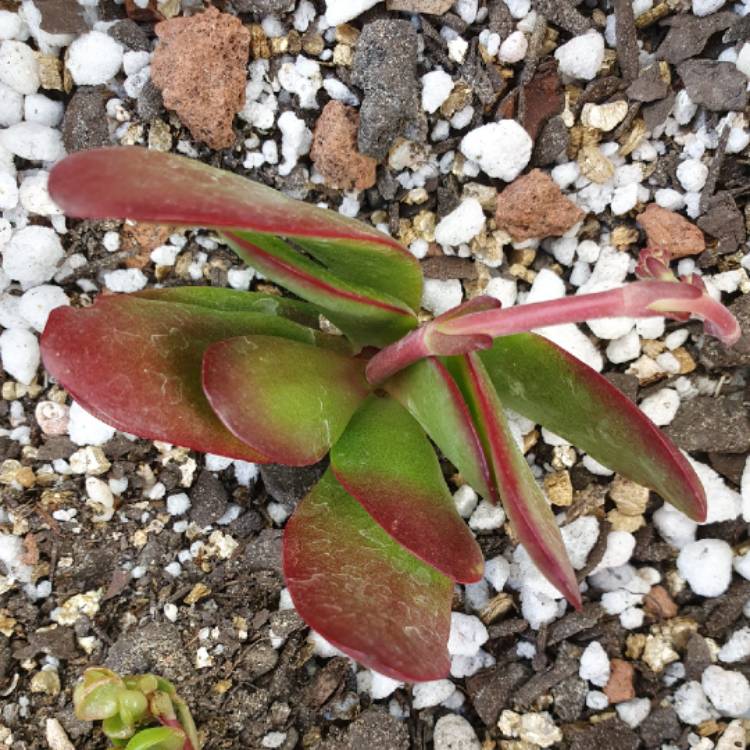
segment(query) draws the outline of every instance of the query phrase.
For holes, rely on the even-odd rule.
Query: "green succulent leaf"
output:
[[[357,501],[346,492],[329,470],[320,482],[298,507],[285,529],[283,561],[286,580],[296,609],[309,625],[334,645],[366,666],[399,680],[424,681],[444,677],[450,668],[447,647],[450,624],[453,583],[449,578],[410,554],[379,526]]]
[[[240,230],[300,239],[309,253],[318,259],[340,278],[392,295],[417,311],[421,297],[422,277],[418,261],[395,240],[367,225],[334,212],[291,199],[272,189],[234,174],[179,156],[131,147],[91,150],[72,154],[55,166],[50,176],[49,189],[54,200],[68,215],[83,218],[129,218],[137,221]]]
[[[466,482],[487,499],[495,498],[486,458],[470,413],[461,393],[451,375],[439,360],[430,358],[419,362],[400,372],[385,383],[384,388],[409,411],[445,455],[458,469]]]
[[[515,534],[542,573],[576,607],[581,608],[581,596],[576,578],[551,508],[538,486],[522,453],[516,444],[508,425],[500,400],[480,359],[475,353],[449,360],[449,366],[470,408],[490,464],[493,479]]]
[[[224,235],[227,242],[240,257],[259,271],[266,277],[313,304],[357,345],[384,346],[397,340],[417,326],[417,320],[413,311],[406,303],[388,294],[339,278],[324,267],[297,252],[285,241],[277,237],[241,231],[227,231]]]
[[[120,713],[116,715],[109,717],[103,720],[102,725],[102,730],[107,737],[111,739],[126,740],[133,736],[135,731],[135,727],[133,723],[126,720]]]
[[[589,453],[596,461],[640,484],[655,490],[667,501],[695,520],[704,521],[707,510],[705,492],[699,479],[686,459],[667,437],[625,396],[603,377],[574,357],[540,336],[532,334],[518,334],[497,339],[492,349],[480,354],[500,398],[507,406],[542,425]]]
[[[246,334],[264,334],[313,343],[341,345],[340,338],[326,336],[284,318],[249,312],[232,312],[129,295],[99,297],[92,307],[81,309],[62,307],[53,311],[41,340],[42,354],[46,368],[84,408],[108,424],[141,437],[170,442],[198,450],[250,461],[265,462],[266,457],[241,442],[228,431],[212,411],[201,388],[201,371],[203,356],[207,348],[216,341]]]
[[[482,553],[467,526],[458,513],[444,479],[435,453],[419,424],[398,402],[390,398],[371,396],[358,410],[331,452],[331,466],[339,482],[395,540],[420,559],[457,581],[469,583],[480,580],[483,570]]]
[[[103,668],[91,668],[86,670],[81,681],[75,687],[73,697],[76,716],[83,721],[94,721],[106,719],[117,714],[119,710],[118,696],[125,688],[125,684],[120,677],[110,670]]]
[[[365,362],[298,342],[263,336],[246,336],[216,343],[206,350],[203,367],[203,388],[214,411],[233,434],[273,462],[293,466],[310,465],[322,459],[343,432],[352,415],[371,390],[364,377]]]
[[[126,746],[126,750],[183,750],[186,738],[186,734],[177,728],[167,727],[154,727],[142,730],[132,737]]]

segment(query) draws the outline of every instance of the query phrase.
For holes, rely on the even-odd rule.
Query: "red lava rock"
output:
[[[361,154],[357,148],[357,138],[359,126],[359,113],[354,109],[345,105],[338,101],[332,100],[324,108],[316,124],[310,156],[317,168],[323,176],[327,185],[336,189],[361,191],[372,187],[376,182],[376,170],[377,162],[371,157]]]
[[[498,228],[506,230],[517,242],[533,238],[542,239],[552,236],[561,236],[584,217],[585,213],[564,196],[554,181],[538,168],[527,175],[521,177],[506,188],[498,197],[496,216]]]
[[[637,220],[647,234],[649,245],[666,249],[675,259],[702,253],[706,248],[705,238],[701,230],[681,215],[663,208],[655,204],[650,204],[643,213],[639,215]]]
[[[163,20],[163,15],[159,12],[156,0],[149,0],[148,5],[144,8],[139,7],[134,0],[125,0],[124,3],[127,17],[131,19],[140,22],[151,22]]]
[[[634,673],[634,668],[629,662],[619,659],[612,659],[610,665],[610,678],[603,690],[612,705],[628,701],[635,698],[635,690],[633,685]]]
[[[671,619],[677,616],[678,612],[678,608],[668,592],[663,586],[654,586],[644,600],[644,608],[646,612],[655,618],[661,620]]]
[[[151,70],[152,79],[163,95],[165,106],[175,111],[194,137],[214,149],[228,148],[236,138],[231,124],[235,115],[243,106],[245,101],[246,67],[249,55],[251,34],[237,18],[210,7],[204,12],[194,16],[169,19],[158,24],[154,29],[160,40],[153,58]]]

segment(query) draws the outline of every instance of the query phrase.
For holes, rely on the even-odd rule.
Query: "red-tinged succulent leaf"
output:
[[[305,621],[331,643],[364,665],[395,679],[409,681],[427,681],[445,677],[450,669],[447,642],[449,636],[453,582],[443,574],[414,557],[389,536],[341,486],[330,470],[298,507],[285,529],[283,556],[284,574],[295,607]]]
[[[422,277],[418,261],[395,240],[367,225],[334,212],[291,199],[272,189],[234,174],[211,167],[196,160],[134,147],[83,151],[71,155],[56,165],[50,175],[49,188],[55,202],[70,216],[95,219],[128,218],[140,221],[205,227],[245,229],[268,234],[309,239],[308,252],[321,259],[340,277],[392,294],[417,310],[421,297]]]
[[[541,572],[566,598],[576,609],[582,606],[579,587],[558,527],[550,506],[540,489],[522,453],[516,444],[508,425],[500,400],[478,355],[471,354],[450,360],[448,365],[468,403],[489,461],[494,481],[515,534]]]
[[[203,365],[203,389],[215,413],[235,436],[275,463],[291,466],[311,465],[322,459],[341,435],[354,412],[369,394],[369,387],[364,377],[364,361],[294,341],[263,336],[247,336],[218,342],[206,350]]]
[[[358,410],[331,452],[331,466],[339,482],[394,539],[419,558],[460,583],[472,583],[480,580],[483,570],[483,556],[473,536],[457,511],[444,479],[434,450],[419,424],[398,402],[390,398],[371,396]]]
[[[314,305],[355,343],[361,346],[383,346],[396,341],[416,327],[417,321],[413,312],[405,303],[384,293],[350,283],[333,275],[322,266],[296,252],[281,238],[238,231],[224,233],[226,240],[238,255],[269,279],[283,286]]]
[[[284,317],[311,328],[317,328],[319,323],[319,313],[314,307],[306,303],[277,295],[227,289],[218,287],[198,286],[193,287],[181,286],[158,289],[148,289],[133,294],[137,297],[165,302],[174,302],[208,308],[226,312],[249,312]]]
[[[260,333],[290,338],[311,343],[323,335],[283,318],[253,313],[233,313],[174,302],[162,302],[132,295],[99,296],[93,307],[82,309],[63,307],[52,312],[41,340],[41,346],[45,367],[86,410],[118,429],[146,438],[167,441],[201,451],[257,462],[266,462],[266,457],[238,440],[226,429],[212,411],[201,389],[201,370],[203,355],[208,346],[228,336]]]
[[[430,358],[417,363],[402,371],[385,383],[384,388],[409,411],[445,455],[458,469],[466,482],[487,499],[496,499],[485,455],[470,413],[461,393],[451,375],[439,360]]]
[[[584,450],[600,463],[640,484],[655,490],[666,500],[697,521],[705,520],[707,510],[705,492],[699,479],[686,459],[667,437],[626,397],[599,374],[546,339],[533,334],[519,334],[498,339],[491,350],[479,354],[501,399],[510,408],[544,426]]]
[[[301,238],[297,237],[294,241],[336,276],[343,280],[388,294],[404,302],[414,311],[418,311],[421,305],[423,278],[421,268],[416,258],[399,246],[400,252],[394,252],[393,246],[373,243],[366,243],[350,240]]]

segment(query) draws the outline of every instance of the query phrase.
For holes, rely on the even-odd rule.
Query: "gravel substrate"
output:
[[[0,0],[0,379],[0,748],[104,748],[101,733],[72,716],[72,688],[85,667],[102,664],[124,672],[153,670],[175,681],[192,706],[207,748],[492,749],[743,748],[750,729],[750,416],[749,145],[750,3],[700,0],[224,0],[205,10],[199,0]],[[480,293],[495,296],[507,306],[614,288],[632,279],[638,250],[650,242],[668,247],[681,274],[695,273],[738,316],[745,336],[731,351],[704,335],[700,324],[620,318],[546,329],[543,334],[610,378],[688,453],[708,493],[710,518],[701,526],[537,425],[511,414],[513,428],[561,521],[563,536],[585,592],[583,612],[573,613],[509,536],[503,510],[484,502],[445,465],[458,509],[478,538],[488,562],[483,582],[456,589],[449,679],[409,687],[359,667],[309,630],[294,612],[280,573],[280,529],[322,470],[257,466],[117,433],[85,412],[41,370],[38,339],[52,308],[90,305],[96,295],[161,285],[204,284],[242,289],[269,287],[207,231],[66,219],[47,194],[48,169],[68,152],[114,144],[140,145],[201,159],[377,226],[399,238],[422,263],[426,278],[423,312],[436,315]]]

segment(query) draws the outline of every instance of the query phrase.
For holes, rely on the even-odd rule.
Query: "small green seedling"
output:
[[[74,691],[74,707],[77,718],[84,721],[102,721],[102,731],[112,743],[112,748],[124,748],[128,750],[201,750],[195,725],[188,707],[169,681],[151,674],[131,676],[122,678],[106,668],[89,668]]]

